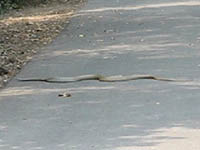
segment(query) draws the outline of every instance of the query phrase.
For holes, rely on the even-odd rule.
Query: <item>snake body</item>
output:
[[[26,82],[31,81],[38,81],[42,82],[57,83],[65,83],[78,82],[88,80],[96,80],[102,82],[120,82],[134,80],[148,79],[151,80],[165,81],[172,82],[185,82],[188,80],[183,80],[168,78],[162,78],[151,75],[134,75],[124,76],[120,75],[112,76],[107,76],[107,77],[102,75],[94,74],[88,74],[90,75],[86,75],[71,77],[61,77],[43,78],[21,78],[17,80]]]

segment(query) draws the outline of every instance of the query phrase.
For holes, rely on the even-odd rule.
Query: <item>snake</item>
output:
[[[70,77],[59,77],[41,78],[20,78],[16,79],[19,81],[26,82],[30,81],[34,82],[36,81],[40,82],[57,83],[67,83],[78,82],[88,80],[96,80],[102,82],[121,82],[135,80],[140,80],[145,79],[161,81],[174,82],[185,82],[190,80],[185,80],[169,78],[164,78],[151,75],[130,75],[126,76],[120,75],[110,76],[106,76],[98,74],[87,74],[89,75],[85,75]]]

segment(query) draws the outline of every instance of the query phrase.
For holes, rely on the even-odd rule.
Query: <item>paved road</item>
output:
[[[5,89],[0,92],[0,150],[7,150],[17,149],[22,150],[152,150],[200,150],[200,144],[200,91],[200,49],[200,1],[156,0],[147,1],[143,0],[138,1],[128,0],[89,0],[88,4],[74,16],[70,23],[58,38],[41,53],[18,74]],[[151,74],[164,77],[190,79],[195,81],[183,83],[174,83],[145,80],[115,83],[102,83],[95,81],[88,81],[66,84],[54,84],[34,82],[19,83],[15,78],[29,77],[74,76],[95,73],[110,75]],[[72,93],[72,98],[59,98],[58,94],[65,91]]]

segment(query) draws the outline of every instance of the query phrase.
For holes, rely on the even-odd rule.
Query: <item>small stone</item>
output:
[[[30,21],[25,23],[27,24],[25,25],[33,25],[34,23]]]
[[[78,36],[81,38],[85,37],[85,35],[81,34]]]
[[[0,76],[1,76],[5,75],[9,73],[9,71],[1,67],[0,68]]]
[[[156,105],[160,105],[160,103],[158,102],[156,102]]]
[[[44,30],[40,28],[37,28],[36,30],[37,32],[42,31]]]
[[[62,93],[57,96],[61,97],[69,97],[73,96],[69,93]]]
[[[12,57],[8,59],[9,62],[13,64],[14,62],[15,64],[16,59],[15,61],[14,57]]]
[[[18,68],[16,69],[21,69],[21,66],[19,65],[15,66]]]

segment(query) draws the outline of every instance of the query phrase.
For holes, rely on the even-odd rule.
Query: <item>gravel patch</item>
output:
[[[85,2],[85,0],[60,0],[48,4],[39,6],[35,8],[24,8],[23,10],[15,11],[10,12],[0,17],[0,88],[4,87],[12,77],[16,75],[27,62],[31,60],[33,55],[37,53],[42,47],[52,42],[55,37],[59,35],[59,34],[67,23],[70,18],[78,8],[80,8]]]

